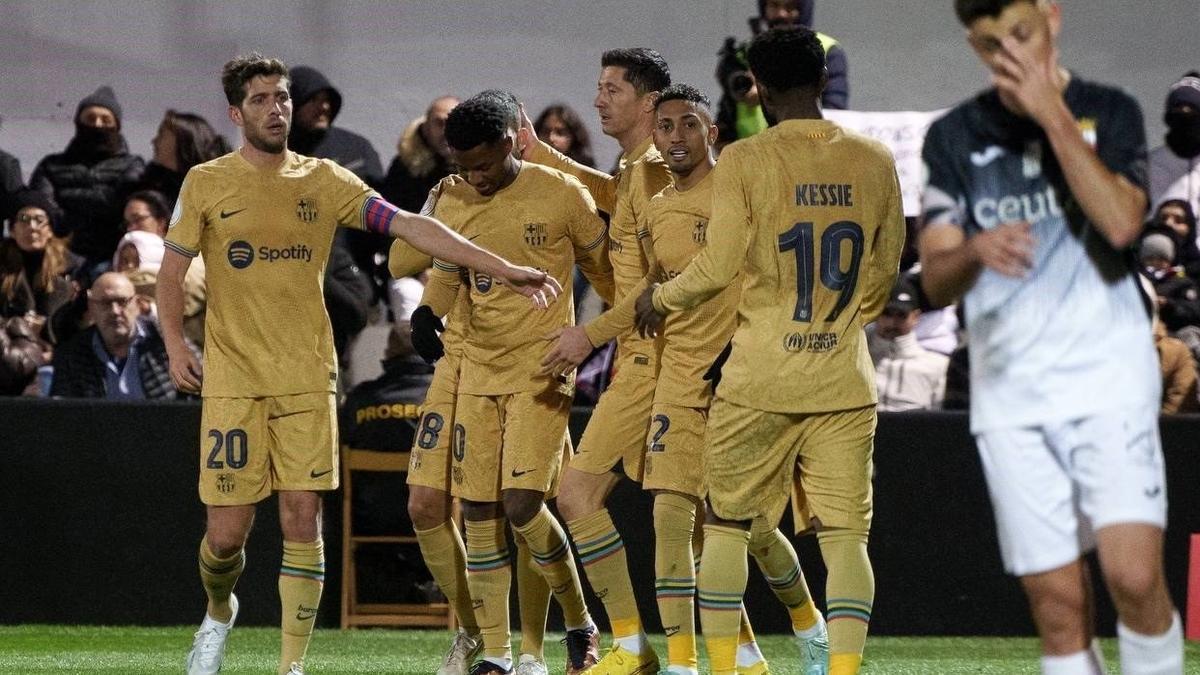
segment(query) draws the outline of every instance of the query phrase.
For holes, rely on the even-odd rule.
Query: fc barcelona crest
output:
[[[318,214],[315,201],[306,197],[301,197],[297,204],[297,217],[303,222],[310,223],[316,220]]]
[[[706,232],[708,221],[704,220],[700,220],[695,223],[693,231],[693,238],[696,243],[703,244],[706,242]]]
[[[548,237],[548,226],[544,223],[527,223],[524,227],[524,239],[528,246],[539,247],[545,243]]]

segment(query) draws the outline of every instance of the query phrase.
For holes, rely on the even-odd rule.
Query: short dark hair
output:
[[[461,103],[452,109],[447,119],[445,131],[446,140],[450,147],[460,152],[470,150],[480,145],[495,143],[503,139],[509,128],[508,115],[504,105],[496,98],[476,96]]]
[[[256,76],[270,76],[279,75],[289,79],[289,72],[287,66],[279,59],[267,58],[256,51],[249,54],[238,56],[225,64],[222,71],[221,81],[229,105],[239,107],[246,97],[246,84]]]
[[[683,83],[675,83],[662,90],[656,104],[656,109],[665,102],[675,100],[680,100],[687,101],[700,106],[711,115],[711,102],[708,96],[697,88],[689,84]]]
[[[773,91],[785,91],[818,85],[826,68],[826,53],[815,32],[803,26],[773,28],[758,35],[751,42],[747,51],[747,59],[754,77]]]
[[[508,91],[499,89],[488,89],[477,94],[471,98],[480,99],[485,99],[494,101],[504,108],[505,112],[509,117],[509,125],[515,128],[519,128],[520,124],[520,105],[518,100],[514,94]]]
[[[609,50],[603,53],[601,61],[602,67],[621,67],[625,69],[624,79],[634,87],[639,96],[652,92],[661,91],[671,84],[671,77],[668,65],[660,53],[653,49],[640,47]]]
[[[152,217],[163,220],[169,220],[171,213],[171,209],[168,205],[166,197],[160,192],[155,190],[142,190],[133,193],[128,196],[125,201],[126,204],[135,200],[140,201],[146,204],[151,213]]]
[[[984,17],[996,18],[1009,6],[1021,2],[1035,3],[1039,0],[955,0],[955,11],[959,20],[964,26],[968,27],[978,19]]]

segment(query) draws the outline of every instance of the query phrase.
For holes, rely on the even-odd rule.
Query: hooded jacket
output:
[[[289,138],[289,147],[299,154],[313,157],[330,159],[349,170],[369,184],[377,185],[383,174],[380,157],[368,140],[363,136],[333,125],[342,105],[342,95],[320,71],[308,66],[296,66],[290,70],[290,89],[294,112],[322,91],[329,91],[332,105],[330,127],[323,130],[302,130],[294,122]]]
[[[30,178],[29,187],[48,196],[63,213],[63,218],[55,225],[55,234],[59,236],[72,235],[70,249],[91,261],[107,261],[114,253],[117,242],[124,233],[123,212],[125,198],[136,188],[146,167],[141,157],[129,153],[125,140],[119,133],[121,109],[109,87],[102,87],[81,101],[76,112],[76,134],[63,153],[49,155],[40,161]],[[111,109],[119,122],[114,147],[104,150],[88,140],[89,132],[78,123],[80,112],[93,104]]]
[[[389,201],[399,207],[412,212],[419,212],[426,200],[431,189],[443,178],[450,174],[451,170],[448,162],[426,143],[420,129],[426,120],[423,115],[409,124],[405,129],[397,145],[397,153],[380,188],[381,194]]]

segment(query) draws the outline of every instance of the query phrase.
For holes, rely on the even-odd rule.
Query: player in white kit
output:
[[[1118,613],[1121,672],[1131,675],[1183,673],[1182,629],[1165,584],[1162,555],[1166,510],[1165,482],[1157,415],[1161,386],[1148,309],[1124,250],[1137,238],[1146,206],[1146,147],[1141,113],[1134,99],[1113,88],[1084,81],[1058,65],[1056,39],[1061,24],[1059,6],[1045,0],[956,0],[956,9],[975,51],[992,73],[994,87],[959,105],[931,127],[922,153],[927,170],[920,241],[923,285],[935,304],[964,298],[970,347],[972,425],[992,500],[1005,568],[1021,578],[1042,642],[1043,674],[1104,673],[1093,638],[1091,584],[1083,555],[1094,548]]]

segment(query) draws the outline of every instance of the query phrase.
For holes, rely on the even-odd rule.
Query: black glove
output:
[[[702,379],[711,382],[714,392],[719,384],[722,376],[722,369],[730,355],[732,347],[732,342],[730,342],[723,349],[705,373]]]
[[[442,322],[434,313],[430,306],[422,305],[413,312],[410,321],[412,343],[415,350],[427,363],[432,364],[444,355],[444,347],[441,339],[437,333],[444,332],[444,326]]]

